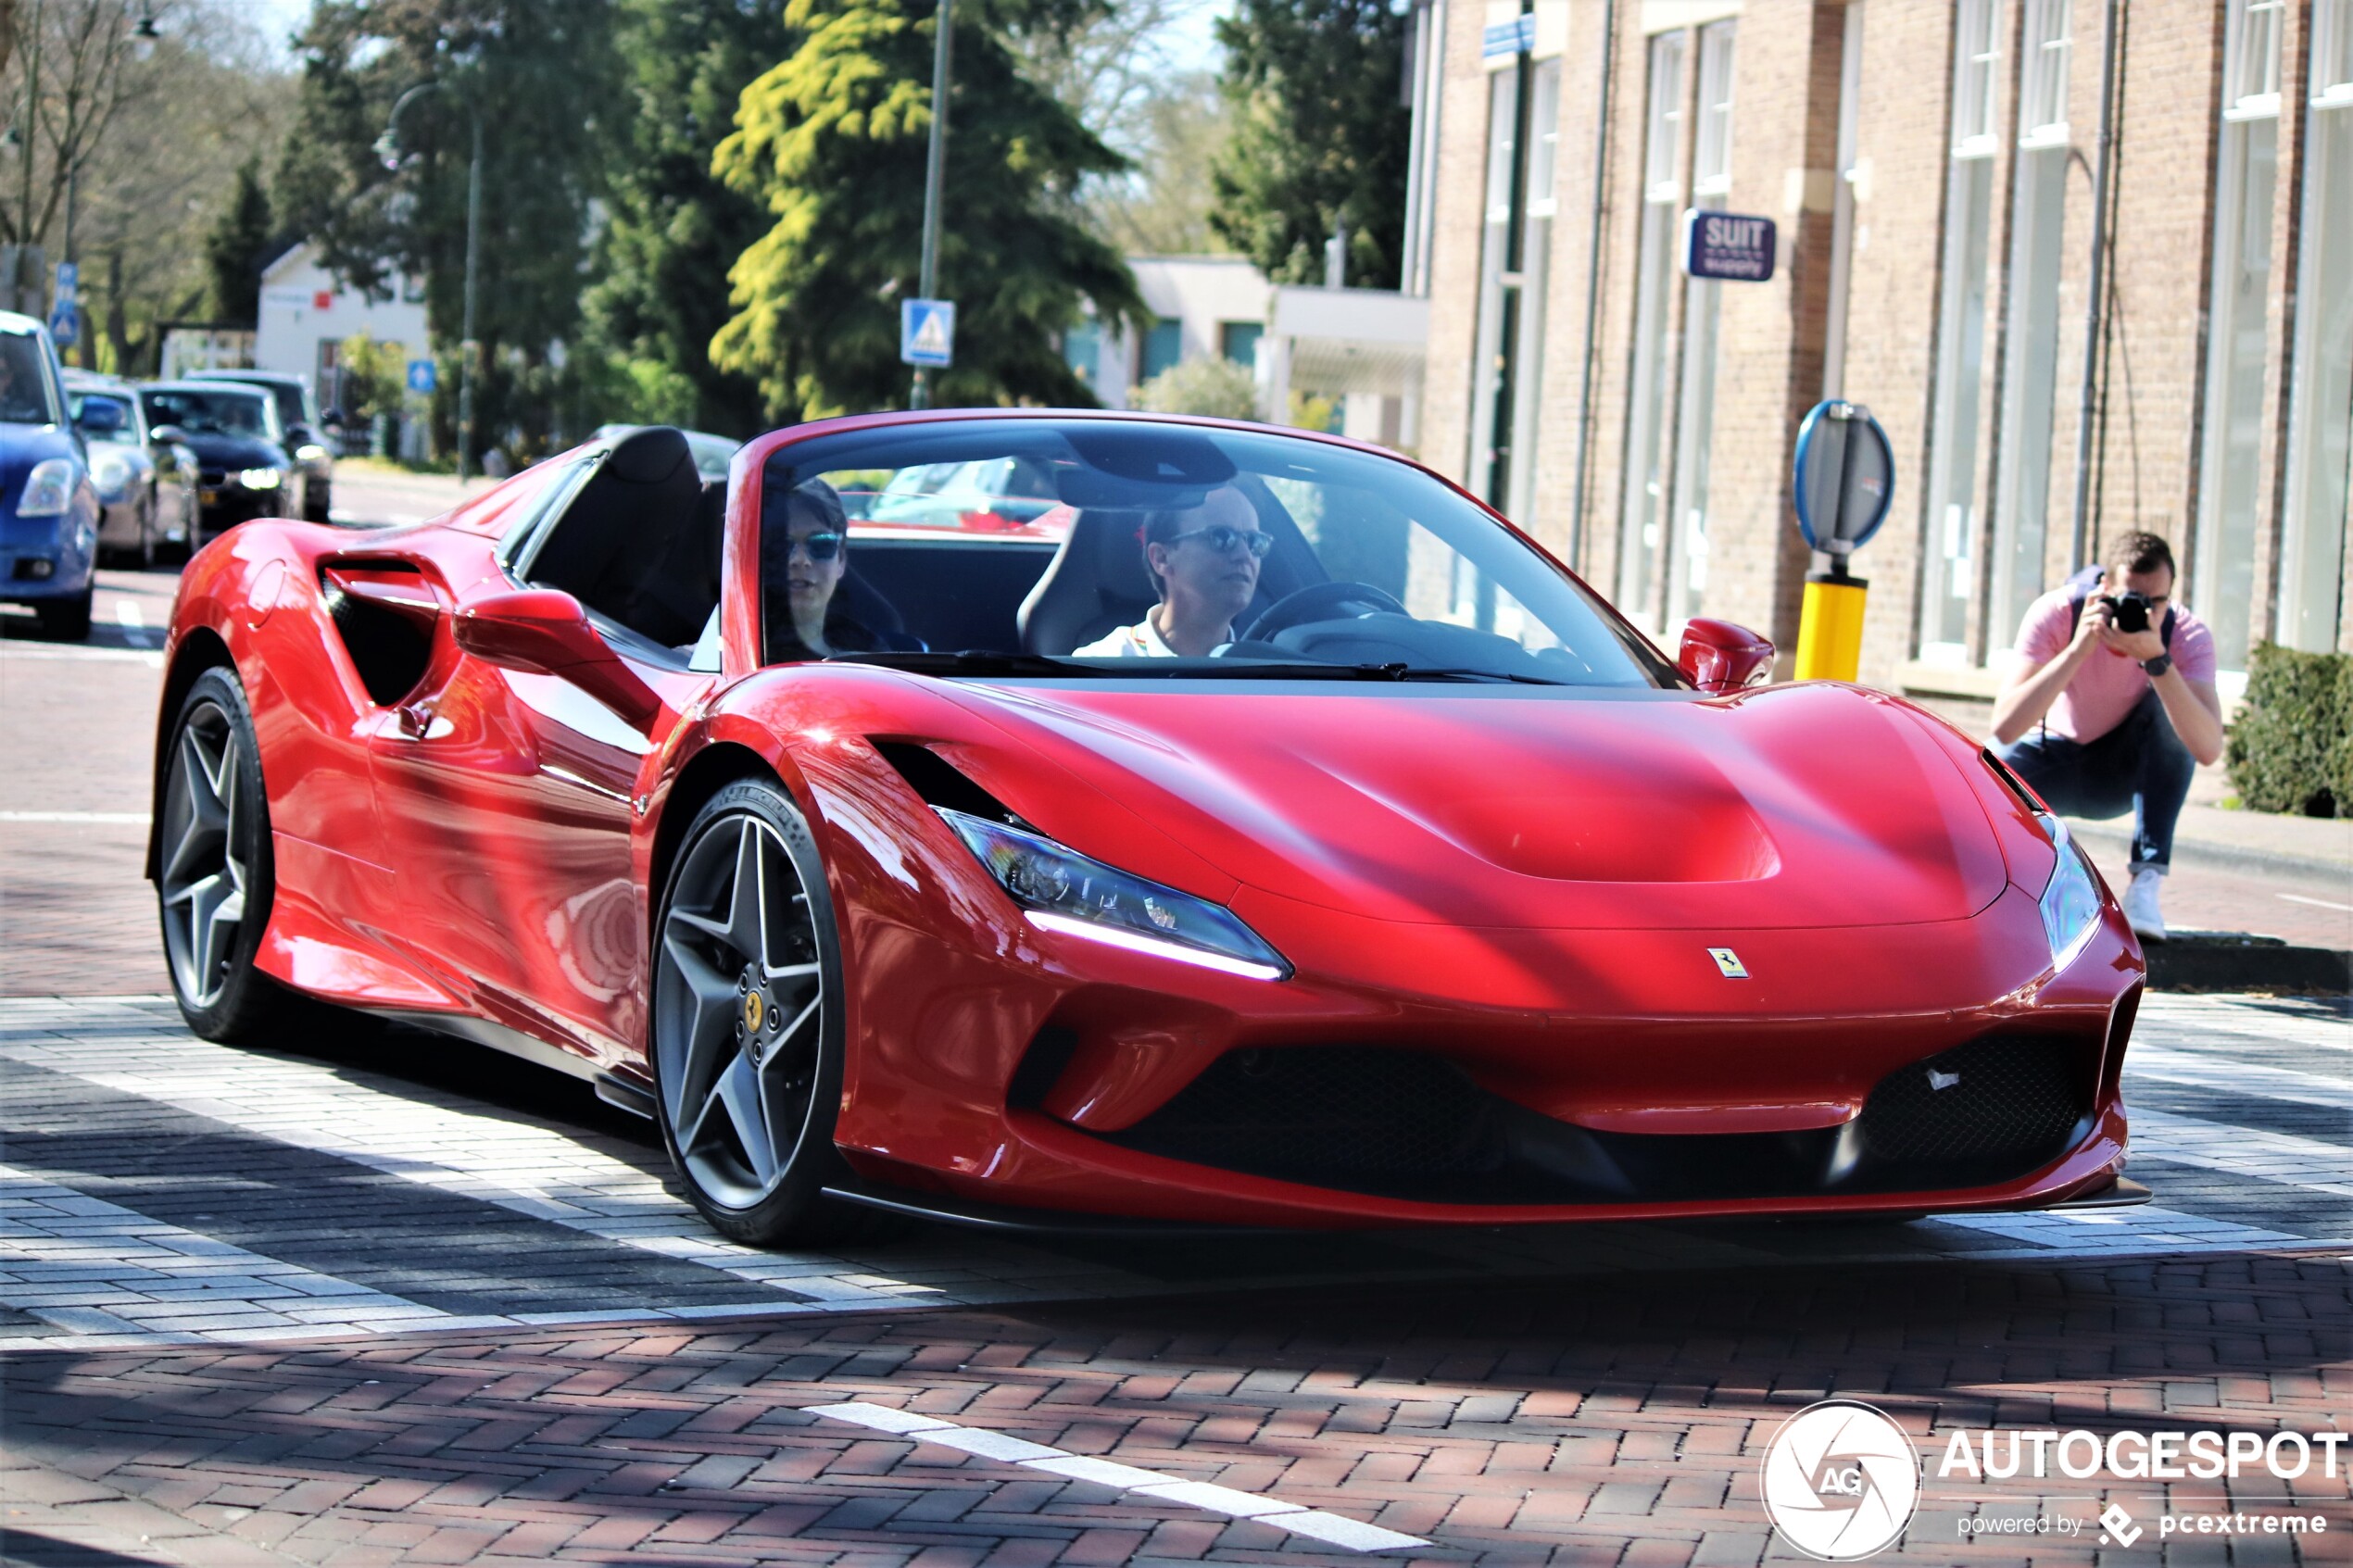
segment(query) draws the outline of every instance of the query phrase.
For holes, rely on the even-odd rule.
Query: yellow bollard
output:
[[[1810,573],[1805,584],[1794,673],[1796,680],[1826,679],[1854,682],[1858,674],[1868,582],[1836,571]]]

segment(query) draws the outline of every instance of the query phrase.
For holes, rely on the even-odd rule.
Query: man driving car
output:
[[[860,622],[836,598],[847,570],[847,515],[837,492],[823,480],[812,480],[794,488],[771,506],[761,533],[767,662],[787,662],[900,646],[912,641],[872,630]]]
[[[1255,509],[1240,490],[1228,483],[1212,491],[1192,509],[1154,512],[1142,532],[1145,563],[1158,588],[1161,600],[1135,625],[1123,627],[1075,651],[1075,657],[1204,657],[1237,640],[1236,618],[1250,605],[1257,591],[1261,564],[1274,540],[1260,527]]]

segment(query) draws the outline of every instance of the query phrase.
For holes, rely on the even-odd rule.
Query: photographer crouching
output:
[[[2175,829],[2196,765],[2217,762],[2225,746],[2212,637],[2204,621],[2171,602],[2177,571],[2170,546],[2153,533],[2133,533],[2115,542],[2103,571],[2089,568],[2029,607],[2016,640],[2020,662],[2006,678],[1994,708],[1994,735],[1999,754],[2057,812],[2098,819],[2136,812],[2131,882],[2122,904],[2133,929],[2146,939],[2167,935],[2158,902]]]

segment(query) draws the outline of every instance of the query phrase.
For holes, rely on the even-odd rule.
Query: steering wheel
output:
[[[1350,603],[1368,607],[1368,612],[1388,611],[1402,615],[1409,614],[1404,606],[1388,592],[1368,583],[1351,581],[1330,581],[1297,590],[1271,605],[1238,641],[1265,642],[1284,630],[1319,619],[1329,619],[1329,613]]]

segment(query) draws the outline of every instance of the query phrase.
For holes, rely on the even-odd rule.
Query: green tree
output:
[[[1343,224],[1346,232],[1345,282],[1353,286],[1393,288],[1399,282],[1410,113],[1398,100],[1408,16],[1383,0],[1240,0],[1239,12],[1216,23],[1227,60],[1222,83],[1232,117],[1232,135],[1213,166],[1214,230],[1277,282],[1321,282],[1326,242]]]
[[[619,138],[614,0],[319,0],[296,43],[304,79],[273,185],[284,224],[318,244],[323,263],[351,284],[383,295],[404,275],[423,277],[432,337],[447,349],[461,338],[469,164],[476,116],[484,144],[477,336],[484,347],[477,386],[476,448],[543,449],[565,404],[550,353],[578,335],[591,212]],[[443,87],[411,103],[398,124],[399,168],[387,171],[374,147],[398,94],[428,80]],[[447,375],[435,395],[435,420],[445,433],[452,429],[457,377]]]
[[[1242,420],[1257,420],[1255,383],[1251,370],[1225,358],[1204,357],[1172,365],[1138,387],[1136,406],[1148,411]]]
[[[260,177],[258,157],[249,158],[239,168],[229,202],[206,235],[205,252],[210,290],[212,318],[217,321],[249,328],[256,324],[262,269],[273,257],[273,230],[269,199]]]
[[[898,358],[900,300],[913,294],[918,276],[936,6],[927,0],[792,0],[785,19],[803,36],[793,56],[749,84],[712,166],[725,184],[761,202],[770,225],[731,270],[733,314],[711,345],[714,363],[756,378],[772,413],[791,419],[903,405],[910,376]],[[1091,395],[1058,353],[1056,337],[1089,298],[1102,320],[1140,319],[1143,307],[1125,261],[1083,222],[1075,200],[1086,176],[1121,171],[1124,160],[1016,66],[1008,37],[1076,26],[1089,9],[1073,0],[968,0],[957,11],[938,289],[960,305],[954,366],[935,382],[937,404],[1091,403]]]
[[[604,398],[623,401],[607,411],[637,420],[669,420],[741,438],[764,427],[761,388],[751,376],[720,370],[711,363],[709,345],[729,316],[727,270],[770,226],[761,204],[712,173],[713,151],[730,130],[744,87],[792,53],[797,38],[784,21],[785,0],[621,0],[619,42],[630,108],[623,149],[607,184],[608,222],[598,243],[586,307],[597,346],[617,361]]]

